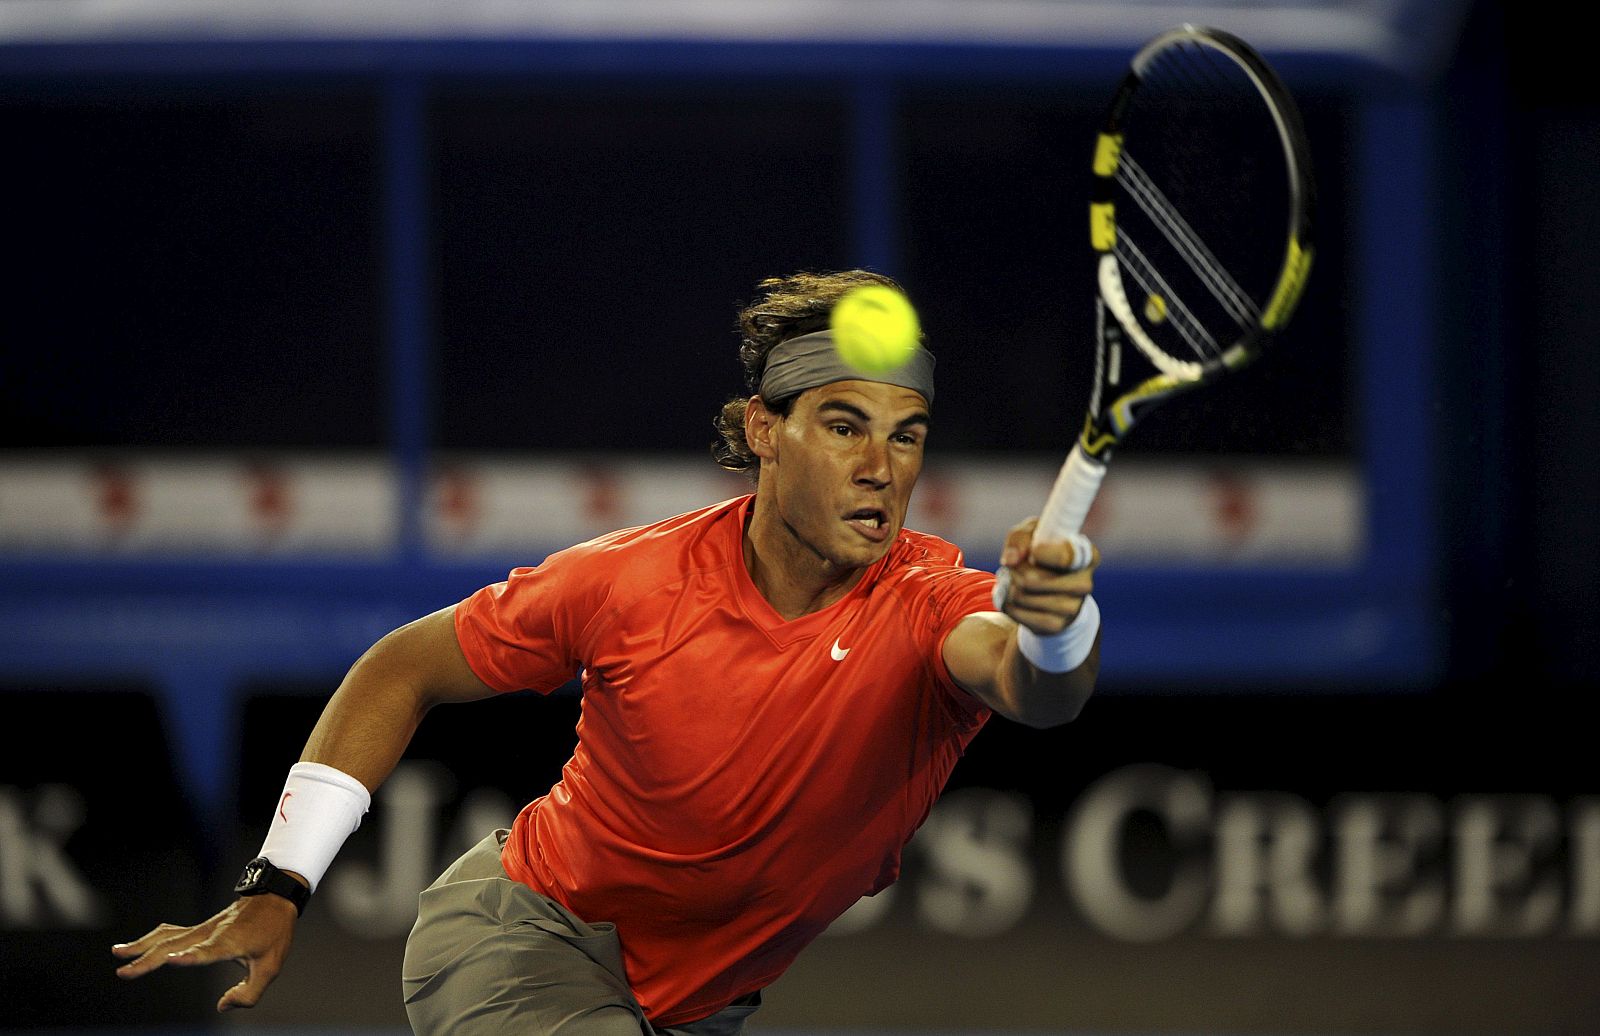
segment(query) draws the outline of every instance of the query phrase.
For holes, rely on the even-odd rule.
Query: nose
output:
[[[855,476],[856,484],[876,489],[884,489],[892,482],[892,475],[888,443],[864,437],[862,450]]]

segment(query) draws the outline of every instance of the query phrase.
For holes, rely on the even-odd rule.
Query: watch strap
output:
[[[241,896],[251,896],[270,893],[288,900],[296,907],[297,915],[302,915],[312,892],[308,887],[271,863],[265,856],[260,856],[247,863],[233,890]]]

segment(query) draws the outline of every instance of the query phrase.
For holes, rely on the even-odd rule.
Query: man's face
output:
[[[771,457],[763,456],[761,479],[772,484],[771,503],[792,539],[824,561],[843,568],[864,568],[883,556],[903,526],[911,492],[920,473],[929,423],[928,406],[916,391],[881,383],[851,380],[834,383],[805,391],[797,398],[788,417],[775,420],[770,433]]]

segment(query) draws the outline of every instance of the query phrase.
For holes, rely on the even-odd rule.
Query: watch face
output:
[[[245,867],[236,886],[235,890],[240,891],[253,888],[261,882],[267,873],[267,868],[271,865],[263,858],[258,858],[249,862]]]
[[[243,896],[253,896],[265,893],[271,893],[289,900],[302,913],[311,892],[300,882],[277,868],[266,857],[257,857],[246,865],[233,891]]]

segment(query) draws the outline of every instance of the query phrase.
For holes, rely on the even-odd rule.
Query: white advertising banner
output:
[[[144,456],[106,459],[26,456],[0,460],[0,555],[43,557],[95,555],[144,557],[309,556],[375,557],[391,553],[399,542],[401,494],[395,467],[382,458]],[[1104,553],[1125,563],[1336,567],[1355,563],[1363,551],[1366,507],[1361,479],[1346,465],[1209,458],[1192,461],[1117,461],[1085,528]],[[461,456],[440,459],[430,473],[421,523],[431,552],[441,557],[544,553],[620,528],[649,523],[750,491],[748,482],[697,457],[556,456],[509,458]],[[1039,508],[1055,475],[1054,461],[965,456],[930,465],[917,488],[907,525],[950,539],[976,558],[996,555],[1007,529]]]

